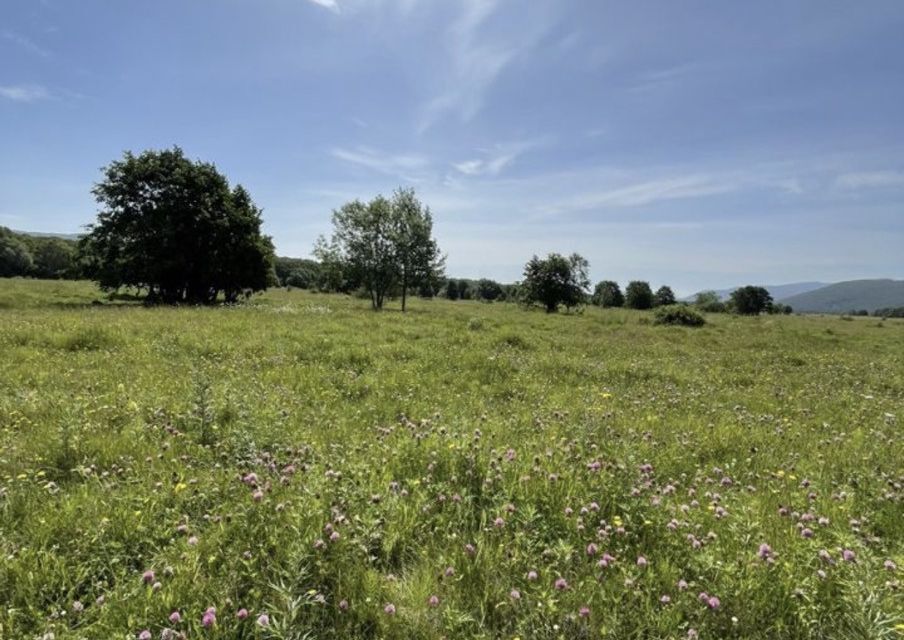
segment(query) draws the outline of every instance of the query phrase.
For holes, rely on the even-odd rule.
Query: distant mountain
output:
[[[870,280],[855,280],[836,283],[810,291],[776,299],[784,304],[791,305],[795,312],[812,313],[843,313],[864,309],[871,312],[877,309],[893,307],[904,307],[904,280],[874,279]]]
[[[56,238],[75,241],[79,240],[82,234],[68,234],[56,233],[34,232],[11,230],[16,234],[29,236],[39,238]]]
[[[800,282],[778,285],[756,285],[765,287],[776,301],[789,297],[826,287],[830,283],[816,282]],[[733,287],[735,288],[715,290],[721,300],[726,301],[737,287]],[[688,301],[693,301],[697,294],[682,299]]]

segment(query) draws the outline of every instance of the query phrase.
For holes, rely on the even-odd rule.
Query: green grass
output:
[[[170,628],[191,638],[686,638],[692,628],[703,638],[902,638],[904,603],[899,567],[904,566],[904,446],[904,320],[708,316],[704,328],[654,327],[650,314],[611,310],[552,316],[508,305],[414,300],[409,313],[371,313],[364,300],[276,290],[237,308],[155,308],[107,303],[89,284],[0,280],[0,638],[135,638],[146,628],[156,640]],[[217,623],[205,630],[201,621],[207,607],[216,607]],[[772,546],[770,563],[756,555],[762,542]],[[701,591],[720,599],[714,610],[699,598]],[[606,568],[596,565],[604,551],[617,559]],[[271,617],[267,628],[254,622],[262,612]],[[156,588],[141,579],[151,569]]]

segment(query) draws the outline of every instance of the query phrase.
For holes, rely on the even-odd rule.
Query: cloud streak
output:
[[[904,187],[904,172],[888,171],[876,171],[874,172],[859,172],[843,174],[837,177],[835,184],[838,188],[849,190],[854,190],[878,188],[887,188]]]
[[[0,86],[0,97],[15,102],[29,103],[50,98],[51,94],[46,88],[39,85],[7,85],[5,86]]]

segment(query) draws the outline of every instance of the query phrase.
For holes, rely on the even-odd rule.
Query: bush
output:
[[[671,305],[657,308],[654,314],[654,324],[661,325],[675,325],[697,327],[701,326],[705,324],[705,319],[700,313],[688,306],[684,305]]]

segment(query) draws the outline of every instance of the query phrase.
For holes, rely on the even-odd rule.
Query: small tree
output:
[[[772,296],[764,287],[748,285],[737,289],[731,293],[730,299],[732,308],[736,313],[743,315],[757,315],[767,310],[772,303]]]
[[[642,310],[649,309],[653,307],[654,298],[653,293],[648,283],[644,281],[631,281],[626,288],[626,307],[633,309]]]
[[[584,303],[590,282],[588,276],[589,262],[576,253],[567,258],[557,253],[551,253],[545,260],[534,256],[525,267],[522,285],[522,300],[526,305],[537,304],[542,305],[548,313],[556,312],[560,305],[570,309]]]
[[[457,281],[457,290],[458,298],[462,300],[468,300],[472,299],[472,290],[470,282],[466,279],[461,279]]]
[[[480,300],[489,301],[496,301],[504,296],[503,288],[498,282],[485,278],[478,281],[477,286],[477,296]]]
[[[447,299],[452,300],[459,300],[459,292],[458,283],[455,279],[450,279],[446,281],[444,291],[444,295]]]
[[[443,263],[438,247],[432,236],[432,219],[429,208],[424,208],[411,190],[398,189],[391,200],[379,195],[366,204],[358,200],[347,203],[333,213],[334,233],[329,243],[323,238],[318,239],[314,252],[322,266],[322,270],[332,274],[339,272],[349,287],[361,286],[368,293],[374,310],[382,309],[386,297],[394,290],[401,291],[403,312],[405,308],[409,288],[419,286],[427,279],[434,281],[441,275]]]
[[[625,300],[624,296],[618,284],[613,281],[606,280],[600,282],[596,285],[592,299],[592,303],[605,308],[610,307],[620,307],[624,306]]]
[[[717,292],[710,290],[698,293],[695,298],[694,305],[702,311],[713,313],[721,313],[726,311],[726,305],[720,298]]]
[[[666,286],[661,286],[655,293],[653,302],[655,306],[666,306],[676,304],[676,298],[674,293],[670,287]]]

